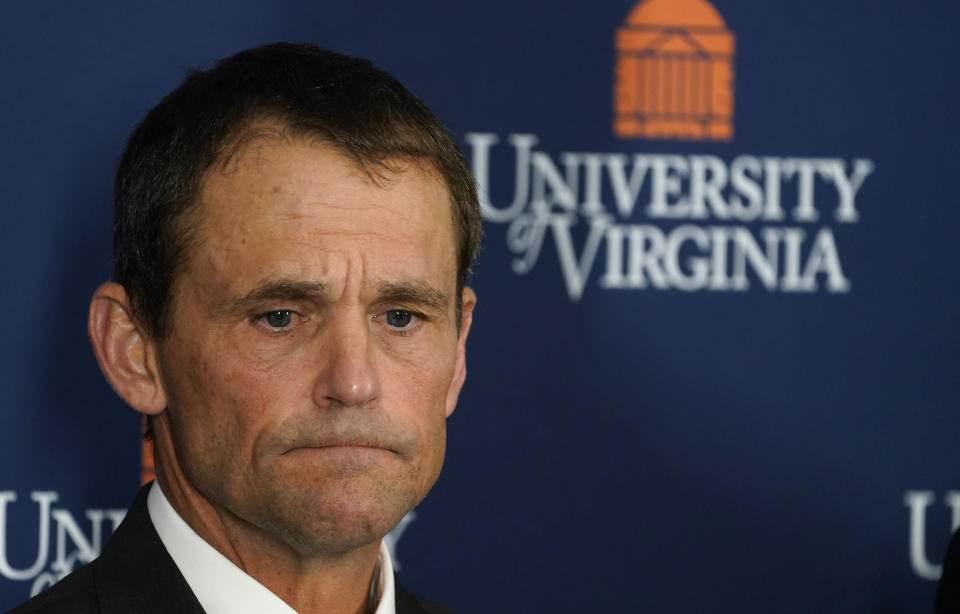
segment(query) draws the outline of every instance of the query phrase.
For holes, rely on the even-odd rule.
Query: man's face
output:
[[[357,166],[328,146],[264,136],[245,146],[225,169],[213,168],[202,185],[197,233],[174,293],[172,334],[157,346],[157,362],[169,406],[166,412],[177,460],[188,482],[233,523],[275,537],[301,553],[341,552],[377,540],[428,492],[440,471],[445,449],[445,418],[453,411],[462,381],[466,329],[458,336],[455,317],[455,246],[449,195],[440,177],[409,163],[376,185]]]

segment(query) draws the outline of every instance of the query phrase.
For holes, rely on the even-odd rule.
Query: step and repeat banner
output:
[[[130,130],[189,71],[247,47],[277,40],[306,41],[371,59],[398,77],[444,119],[472,164],[484,201],[485,237],[472,282],[480,298],[469,343],[469,379],[450,423],[447,465],[434,491],[390,536],[404,585],[462,612],[930,612],[948,538],[960,521],[960,296],[958,292],[958,77],[960,9],[955,3],[687,0],[604,0],[600,2],[345,3],[240,1],[236,2],[96,3],[11,2],[0,6],[0,258],[3,262],[0,442],[0,611],[11,607],[94,557],[124,514],[141,481],[140,419],[104,383],[85,338],[86,309],[93,289],[111,275],[112,174]]]

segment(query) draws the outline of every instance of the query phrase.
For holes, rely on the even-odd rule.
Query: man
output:
[[[98,362],[116,393],[148,418],[155,451],[156,482],[144,489],[98,559],[14,612],[321,612],[329,614],[449,612],[396,586],[383,536],[425,496],[439,474],[445,447],[445,420],[454,409],[465,375],[465,345],[476,297],[465,284],[481,233],[475,186],[462,155],[433,114],[394,79],[366,62],[305,45],[274,44],[240,53],[190,77],[147,115],[132,137],[118,169],[115,194],[115,279],[97,289],[90,306],[89,333]]]

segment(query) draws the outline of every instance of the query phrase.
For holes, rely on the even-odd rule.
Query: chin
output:
[[[342,489],[325,488],[318,491],[302,491],[292,496],[277,496],[272,498],[257,524],[278,537],[294,550],[305,555],[339,554],[380,541],[420,499],[414,491],[395,488],[378,488],[370,492],[354,483]]]

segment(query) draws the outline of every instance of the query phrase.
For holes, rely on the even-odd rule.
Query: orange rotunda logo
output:
[[[616,34],[616,82],[614,96],[614,135],[627,138],[706,140],[732,140],[733,134],[734,35],[727,29],[724,19],[707,0],[640,0]]]

